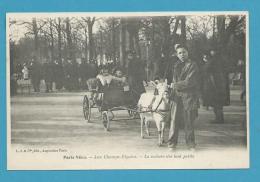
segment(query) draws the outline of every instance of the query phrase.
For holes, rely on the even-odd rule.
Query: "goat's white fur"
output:
[[[158,95],[154,95],[153,93],[143,93],[140,98],[138,104],[139,109],[140,113],[141,125],[141,137],[144,138],[143,127],[144,125],[148,136],[150,135],[149,130],[149,126],[151,121],[155,121],[158,132],[158,145],[160,146],[163,142],[163,138],[165,126],[165,121],[166,123],[169,113],[169,106],[168,97],[166,92],[168,89],[167,83],[166,82],[162,82],[157,84],[153,83],[156,87],[158,91]],[[152,111],[157,110],[157,112],[147,112],[145,111],[150,111],[149,105],[152,103],[152,108],[151,106]],[[153,104],[152,102],[153,100],[154,100]]]

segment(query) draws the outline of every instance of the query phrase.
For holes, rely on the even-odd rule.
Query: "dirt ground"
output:
[[[111,121],[111,132],[104,131],[100,114],[97,109],[93,109],[91,122],[87,123],[84,119],[82,109],[82,103],[85,92],[63,92],[61,93],[35,93],[18,95],[11,98],[11,128],[11,142],[13,146],[49,146],[82,147],[90,148],[99,151],[104,151],[114,149],[140,151],[140,152],[155,151],[163,151],[167,150],[167,145],[160,147],[157,146],[157,134],[155,124],[151,124],[151,136],[146,136],[143,140],[140,136],[140,122],[138,119],[132,120],[127,120],[129,114],[125,111],[115,111],[117,121]],[[246,105],[239,100],[240,89],[231,89],[231,106],[224,108],[225,124],[212,124],[211,122],[214,118],[212,109],[207,110],[204,108],[200,108],[199,113],[199,117],[195,123],[195,134],[197,146],[197,150],[218,150],[230,148],[245,148],[247,139],[246,136]],[[180,132],[178,150],[185,150],[186,148],[183,131]],[[165,137],[167,140],[168,129],[166,129]]]

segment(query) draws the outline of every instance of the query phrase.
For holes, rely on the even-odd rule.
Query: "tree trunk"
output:
[[[67,46],[69,55],[69,59],[74,60],[74,55],[72,42],[71,31],[70,22],[69,18],[66,18],[66,30],[67,42]]]
[[[33,30],[34,38],[34,54],[36,55],[34,55],[37,59],[39,56],[39,45],[38,34],[38,30],[36,18],[33,18],[32,21]]]
[[[88,55],[88,39],[87,30],[88,29],[84,28],[85,40],[85,46],[84,50],[85,54],[85,59],[88,60],[89,60]]]
[[[141,49],[139,43],[139,38],[138,31],[134,36],[134,42],[135,48],[137,52],[137,54],[139,57],[140,59],[141,57]]]
[[[212,38],[213,36],[213,41],[215,41],[216,37],[215,33],[216,34],[215,26],[216,28],[216,17],[214,15],[213,20],[213,33]]]
[[[170,50],[171,38],[170,25],[169,21],[170,17],[165,17],[164,22],[163,20],[163,25],[164,29],[163,27],[164,37],[162,51],[167,59],[170,55]]]
[[[127,29],[129,41],[129,49],[132,50],[139,51],[137,50],[138,45],[136,44],[140,43],[136,40],[140,39],[138,37],[138,29],[139,31],[138,22],[140,20],[133,18],[128,18],[127,23]]]
[[[225,35],[225,19],[226,21],[225,15],[219,15],[221,16],[217,16],[217,40],[219,44],[223,44],[224,40],[223,42]]]
[[[115,20],[113,17],[112,22],[112,57],[113,61],[116,61],[116,39],[115,24]]]
[[[89,60],[92,61],[93,61],[95,48],[94,46],[93,35],[93,26],[95,21],[95,17],[91,19],[92,18],[89,18],[87,20],[88,28],[88,32],[89,44],[88,42],[89,48]]]
[[[50,58],[53,63],[54,59],[54,42],[53,27],[53,22],[52,21],[54,20],[50,20],[50,28],[49,26],[50,30],[51,44],[50,44],[51,58]]]
[[[174,29],[172,33],[172,42],[171,42],[173,46],[177,43],[176,39],[177,37],[177,31],[179,26],[180,18],[178,17],[176,17],[176,21],[174,27]]]
[[[225,15],[219,15],[221,16],[217,16],[217,33],[216,42],[217,48],[216,48],[220,55],[221,54],[222,54],[225,49],[225,42],[224,44],[225,40],[224,42],[225,36],[225,22],[226,18]]]
[[[181,42],[182,44],[186,44],[186,17],[185,16],[181,16],[180,20],[181,18]]]
[[[128,30],[129,35],[128,33],[129,37],[129,50],[135,50],[134,41],[134,33],[129,31]]]
[[[88,25],[88,30],[89,44],[88,42],[89,46],[89,58],[92,62],[94,54],[93,37],[92,26],[90,25]]]
[[[122,17],[120,20],[120,49],[119,53],[120,57],[120,66],[122,66],[123,67],[125,63],[125,52],[126,36],[126,32],[125,21]]]
[[[100,31],[100,58],[103,65],[104,59],[103,46],[103,33],[104,32]]]
[[[61,37],[62,39],[61,34],[61,18],[58,18],[57,33],[58,31],[58,59],[60,64],[62,61],[61,45]]]

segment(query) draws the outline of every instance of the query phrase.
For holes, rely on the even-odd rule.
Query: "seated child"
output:
[[[113,81],[116,85],[120,87],[124,87],[127,83],[126,78],[123,74],[123,72],[119,69],[117,69],[113,72],[115,73],[112,79],[113,79]]]
[[[107,68],[105,68],[100,72],[102,73],[98,74],[96,78],[99,80],[102,86],[109,86],[113,78],[113,77],[109,72]]]

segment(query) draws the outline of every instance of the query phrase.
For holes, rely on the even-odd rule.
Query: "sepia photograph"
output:
[[[6,13],[7,117],[7,170],[85,170],[116,169],[230,169],[249,168],[249,85],[249,14],[245,11],[212,12],[109,12],[12,13]]]

